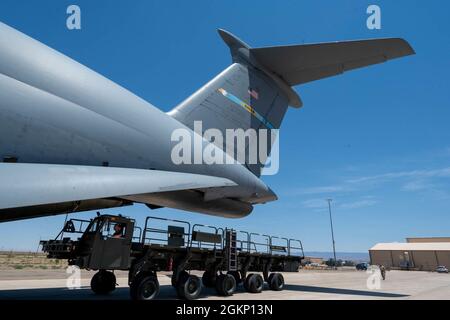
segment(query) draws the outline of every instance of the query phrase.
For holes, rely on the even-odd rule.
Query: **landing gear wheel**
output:
[[[202,284],[200,278],[194,275],[189,275],[181,277],[180,276],[177,286],[177,290],[178,296],[182,299],[190,300],[194,300],[197,299],[201,292],[202,288]]]
[[[232,296],[236,289],[236,281],[234,276],[230,274],[222,274],[217,277],[216,288],[217,291],[219,295],[224,296]]]
[[[258,293],[262,292],[264,283],[264,280],[261,275],[257,274],[251,274],[247,277],[246,282],[247,282],[247,286],[246,290],[251,293]]]
[[[202,278],[202,282],[205,287],[210,288],[214,288],[216,284],[217,276],[214,272],[209,271],[205,271],[203,274]]]
[[[226,274],[232,275],[235,279],[236,285],[240,284],[242,281],[241,275],[240,275],[239,271],[230,271]]]
[[[281,291],[283,289],[284,285],[284,278],[282,274],[280,273],[271,273],[268,279],[268,283],[271,290],[277,291]]]
[[[100,270],[92,277],[90,285],[92,290],[95,294],[104,295],[109,293],[115,290],[116,284],[116,278],[113,272],[102,270]]]
[[[158,280],[156,276],[151,274],[143,274],[134,279],[130,286],[130,295],[133,300],[151,300],[157,297],[159,293],[159,289],[160,289]]]

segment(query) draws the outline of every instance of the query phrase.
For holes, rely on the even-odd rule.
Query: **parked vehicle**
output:
[[[356,270],[365,271],[368,269],[369,265],[370,264],[363,262],[365,263],[360,263],[356,265]]]
[[[304,256],[301,240],[286,239],[285,245],[274,245],[272,239],[282,238],[263,235],[267,240],[266,245],[251,237],[256,233],[240,232],[226,228],[221,228],[158,217],[146,217],[144,228],[135,226],[135,220],[118,215],[99,215],[91,220],[71,219],[67,221],[57,237],[51,240],[41,241],[42,250],[48,254],[48,258],[66,259],[69,265],[73,265],[83,269],[98,270],[91,280],[91,288],[94,293],[101,295],[110,293],[116,289],[116,277],[113,270],[128,270],[128,283],[130,287],[130,297],[135,300],[151,300],[157,298],[160,286],[157,275],[158,271],[172,271],[172,285],[181,299],[193,300],[198,298],[203,287],[215,288],[219,296],[232,296],[238,284],[242,283],[246,292],[259,293],[263,290],[265,281],[271,290],[280,291],[284,288],[284,276],[279,272],[297,272]],[[191,270],[203,271],[202,278],[190,273]]]
[[[435,271],[439,273],[449,273],[448,267],[447,269],[445,266],[438,266]]]

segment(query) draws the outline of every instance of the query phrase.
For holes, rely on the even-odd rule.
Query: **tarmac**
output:
[[[200,299],[219,300],[227,299],[240,300],[369,300],[387,299],[392,300],[418,299],[429,300],[433,299],[444,300],[450,300],[450,274],[440,274],[432,272],[404,271],[391,271],[387,272],[386,280],[373,281],[373,274],[367,272],[347,269],[348,270],[324,270],[320,271],[312,270],[302,270],[297,273],[284,273],[285,287],[283,291],[279,292],[272,291],[267,288],[260,294],[253,294],[245,292],[242,286],[238,287],[237,292],[231,297],[223,297],[217,296],[214,289],[203,288]],[[98,296],[92,293],[89,287],[90,279],[95,272],[82,271],[80,289],[68,289],[66,285],[69,275],[63,270],[0,270],[0,300],[97,300],[124,300],[129,299],[129,291],[126,272],[116,272],[118,286],[114,292],[105,296]],[[170,273],[160,273],[158,277],[160,284],[160,293],[157,299],[177,299],[176,292],[170,284]]]

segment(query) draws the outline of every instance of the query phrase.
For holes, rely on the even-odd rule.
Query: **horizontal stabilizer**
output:
[[[380,39],[324,43],[303,45],[281,46],[258,48],[251,48],[250,53],[258,62],[284,80],[288,85],[293,86],[332,76],[342,74],[343,72],[387,61],[393,59],[414,54],[416,54],[407,41],[399,38],[388,38],[386,39]]]
[[[128,196],[141,194],[231,186],[237,185],[229,179],[210,176],[184,173],[150,170],[104,167],[60,165],[36,164],[0,163],[0,209],[4,209],[83,200]]]

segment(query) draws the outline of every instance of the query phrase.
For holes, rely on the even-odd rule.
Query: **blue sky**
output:
[[[5,0],[0,2],[0,20],[77,60],[125,87],[165,111],[169,110],[230,64],[229,50],[215,32],[218,27],[228,29],[253,46],[264,46],[384,37],[402,37],[408,40],[418,55],[296,87],[306,106],[300,110],[290,109],[282,125],[280,173],[263,179],[279,194],[279,201],[257,207],[249,217],[237,221],[165,209],[151,212],[141,205],[104,211],[134,216],[140,223],[148,214],[301,238],[307,251],[331,251],[331,246],[326,198],[332,198],[337,250],[364,252],[376,242],[401,241],[408,236],[450,236],[450,93],[448,81],[450,42],[448,23],[449,1],[234,1],[17,1]],[[25,221],[0,224],[0,249],[35,249],[39,240],[56,235],[64,220],[64,215]],[[82,31],[69,31],[66,27],[66,7],[71,4],[80,5],[82,13]],[[368,30],[366,26],[366,8],[371,4],[380,5],[382,12],[382,30]],[[94,213],[79,213],[72,217],[91,217]]]

